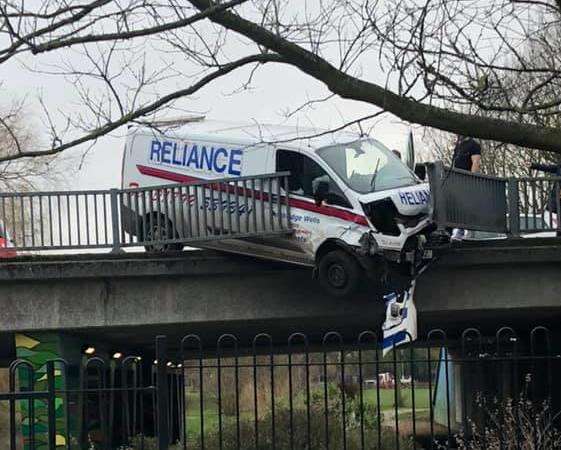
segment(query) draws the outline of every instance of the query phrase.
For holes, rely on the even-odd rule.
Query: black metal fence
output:
[[[188,335],[181,342],[169,341],[163,336],[157,337],[155,355],[131,355],[108,360],[95,356],[83,356],[82,361],[50,361],[38,368],[23,360],[14,361],[9,370],[9,389],[0,396],[9,424],[9,449],[48,449],[297,449],[550,449],[561,448],[560,415],[561,393],[559,344],[544,326],[519,334],[506,326],[490,336],[470,327],[460,335],[448,336],[441,330],[434,330],[417,343],[382,354],[375,332],[363,332],[351,343],[334,331],[321,337],[294,333],[281,348],[274,344],[270,334],[259,334],[250,343],[225,334],[212,347],[206,347],[198,336]]]

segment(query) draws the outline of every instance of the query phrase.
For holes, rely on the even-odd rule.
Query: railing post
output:
[[[520,223],[519,200],[519,189],[518,180],[513,177],[509,177],[508,182],[508,208],[509,218],[508,222],[509,226],[508,233],[509,234],[514,237],[520,237]]]
[[[555,236],[561,237],[561,220],[559,220],[561,217],[561,178],[558,177],[555,181],[555,209],[557,216],[557,225],[555,233]]]
[[[47,401],[48,431],[48,446],[49,450],[56,450],[56,408],[55,401],[56,403],[55,388],[55,370],[53,361],[48,361],[46,365],[47,373],[47,387],[48,397]],[[67,435],[70,430],[66,430]]]
[[[446,211],[446,204],[443,187],[444,177],[444,166],[442,161],[435,161],[437,162],[427,164],[427,169],[429,180],[431,195],[431,200],[433,219],[437,226],[437,230],[441,232],[445,232],[446,225],[445,225],[447,216]]]
[[[112,253],[118,253],[121,249],[120,231],[119,202],[119,189],[110,189],[110,196],[111,218],[113,239],[112,244]]]
[[[284,187],[285,195],[286,217],[287,230],[292,228],[292,224],[290,216],[291,213],[290,208],[290,202],[289,181],[289,175],[285,175],[283,178]]]
[[[165,336],[160,335],[156,337],[157,379],[156,377],[157,401],[157,419],[158,441],[158,450],[169,450],[169,426],[168,405],[169,407],[168,394],[167,361],[166,362],[167,352],[167,342]]]

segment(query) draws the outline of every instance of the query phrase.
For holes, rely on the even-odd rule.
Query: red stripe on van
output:
[[[202,181],[202,179],[181,174],[169,171],[146,166],[141,165],[137,165],[138,170],[142,174],[180,183],[187,183],[191,182]]]
[[[314,203],[304,200],[291,198],[289,201],[290,206],[296,208],[305,210],[327,216],[334,217],[368,227],[368,222],[364,216],[353,213],[349,211],[330,206],[318,206]],[[141,165],[137,165],[138,170],[142,174],[179,183],[188,183],[192,182],[205,181],[204,179],[181,174],[174,172]],[[268,201],[268,195],[264,193],[264,200]],[[260,198],[261,193],[257,192],[256,198]],[[241,193],[243,193],[243,188],[239,188]]]
[[[323,215],[329,216],[356,223],[360,225],[368,226],[368,224],[365,217],[345,210],[339,209],[335,207],[323,205],[324,206],[318,206],[314,203],[303,200],[291,198],[289,201],[290,206],[292,207],[309,211]]]

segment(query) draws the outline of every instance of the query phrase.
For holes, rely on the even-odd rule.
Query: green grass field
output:
[[[198,393],[189,393],[187,397],[187,432],[191,435],[196,435],[200,433],[201,418]],[[218,429],[218,407],[216,399],[205,400],[203,417],[205,430]],[[402,414],[410,417],[413,403],[413,393],[411,388],[402,388],[399,393],[398,397],[399,401],[398,413],[401,418]],[[429,406],[429,392],[428,388],[422,387],[416,387],[414,393],[416,414],[422,414],[428,410]],[[393,411],[395,407],[395,394],[393,389],[380,389],[379,393],[380,399],[380,408],[382,412],[387,411]],[[254,418],[253,405],[246,405],[240,404],[240,422],[253,422]],[[375,388],[370,388],[363,391],[365,406],[371,406],[376,407],[378,394]],[[235,424],[235,415],[228,415],[223,413],[222,418],[224,428]],[[294,398],[294,409],[305,409],[305,402],[303,397]],[[276,407],[286,407],[287,403],[287,399],[283,399]],[[260,407],[265,409],[265,404]]]
[[[428,409],[429,407],[429,388],[415,388],[414,393],[415,410]],[[380,409],[383,411],[389,409],[393,409],[395,406],[395,393],[393,389],[380,389]],[[400,389],[398,396],[398,404],[400,408],[411,409],[413,404],[413,392],[411,388]],[[364,401],[373,405],[377,405],[377,392],[375,388],[373,389],[364,390]]]

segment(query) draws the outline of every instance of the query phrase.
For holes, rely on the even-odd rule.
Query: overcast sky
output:
[[[260,69],[253,81],[251,89],[232,94],[248,77],[250,69],[244,68],[214,82],[202,90],[195,96],[181,102],[182,108],[204,114],[210,119],[230,121],[253,121],[276,124],[280,123],[329,129],[377,111],[371,105],[339,99],[332,99],[299,113],[287,121],[283,113],[301,106],[306,100],[325,97],[329,93],[323,85],[293,68],[280,65],[270,65]],[[67,114],[79,114],[84,108],[74,91],[73,85],[62,77],[31,72],[23,67],[21,60],[0,66],[0,79],[4,80],[3,86],[4,98],[27,99],[27,111],[40,136],[44,136],[45,127],[41,121],[42,113],[36,100],[42,94],[44,104],[61,125],[60,112]],[[111,136],[99,140],[83,159],[84,148],[79,148],[68,153],[72,158],[66,181],[66,188],[81,189],[89,188],[96,189],[115,187],[120,183],[121,160],[126,129],[121,129]],[[394,117],[387,115],[365,125],[364,129],[391,148],[404,150],[409,126]],[[33,60],[28,57],[23,61],[27,64],[39,64],[43,68],[50,64],[73,58],[77,61],[81,57],[71,50],[56,54],[49,54]],[[369,73],[363,73],[364,78],[383,83],[374,67]],[[173,85],[162,85],[162,95],[173,88],[184,87],[176,77]],[[178,111],[164,111],[162,115],[177,116]],[[416,141],[420,144],[420,130],[416,130]],[[179,61],[173,69],[182,70]],[[192,83],[192,79],[185,79],[185,85]],[[154,58],[154,64],[159,64],[158,60]]]

